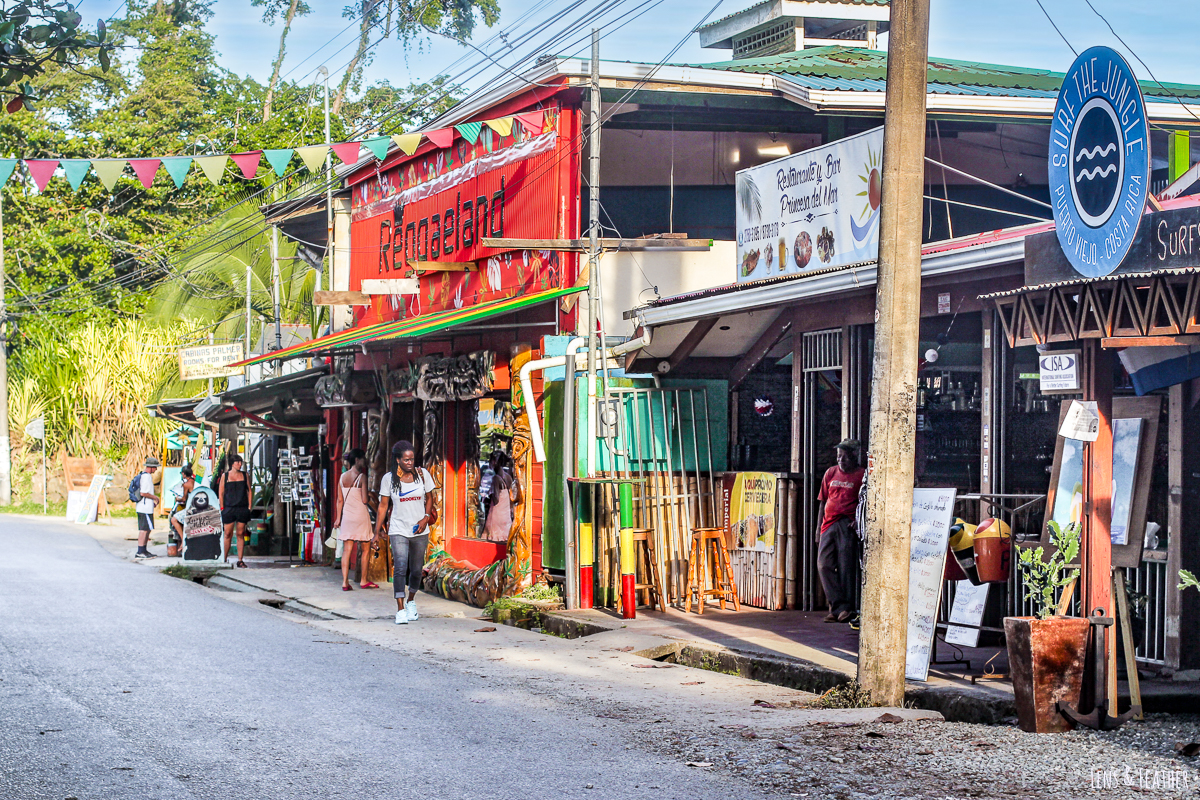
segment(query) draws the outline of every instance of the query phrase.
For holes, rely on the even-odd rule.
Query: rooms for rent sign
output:
[[[877,259],[883,139],[883,127],[738,172],[736,179],[736,205],[738,281],[747,281]]]

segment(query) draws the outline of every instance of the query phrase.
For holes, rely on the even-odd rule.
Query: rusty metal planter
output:
[[[1020,729],[1029,732],[1064,732],[1075,728],[1074,724],[1056,710],[1056,702],[1062,700],[1078,707],[1086,658],[1089,622],[1083,618],[1055,616],[1042,621],[1034,617],[1006,617],[1004,623],[1010,668]]]

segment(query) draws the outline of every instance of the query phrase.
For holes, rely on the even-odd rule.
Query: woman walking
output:
[[[337,539],[343,543],[341,565],[344,592],[352,590],[349,578],[349,569],[356,555],[360,562],[360,587],[364,589],[378,588],[377,583],[366,581],[367,544],[374,539],[367,501],[366,475],[367,465],[365,451],[356,447],[343,455],[345,470],[339,481],[339,492],[334,524],[337,531]]]
[[[229,468],[221,477],[218,494],[221,510],[224,529],[224,545],[225,561],[227,561],[230,549],[230,539],[236,528],[237,560],[235,567],[243,569],[247,566],[243,560],[243,547],[246,525],[250,519],[250,511],[253,501],[253,490],[243,469],[244,462],[241,456],[235,453],[229,457]]]
[[[429,538],[427,526],[437,519],[433,493],[435,485],[427,470],[416,466],[415,449],[409,441],[399,441],[392,448],[393,471],[386,474],[381,483],[376,537],[381,538],[386,525],[393,556],[393,589],[397,604],[396,624],[404,624],[418,619],[415,597],[420,581]]]

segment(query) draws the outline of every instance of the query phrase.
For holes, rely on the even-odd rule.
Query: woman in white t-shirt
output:
[[[381,539],[386,525],[393,557],[393,589],[397,604],[396,624],[405,624],[418,618],[415,597],[420,582],[429,538],[428,527],[436,518],[434,495],[435,485],[427,470],[416,466],[415,449],[409,441],[399,441],[392,448],[393,471],[383,477],[380,487],[380,501],[377,514],[376,537]]]

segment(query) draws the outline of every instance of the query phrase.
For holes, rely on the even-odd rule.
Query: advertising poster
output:
[[[736,177],[737,281],[743,282],[875,260],[878,256],[883,127],[738,172]]]
[[[185,510],[184,525],[183,556],[184,560],[215,560],[222,556],[222,534],[223,530],[218,495],[211,489],[204,486],[197,486],[190,494]]]
[[[776,478],[772,473],[758,472],[726,474],[724,490],[728,538],[734,548],[772,552],[775,544],[775,523],[774,514],[776,498]]]

